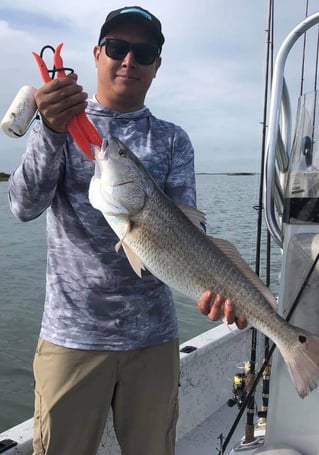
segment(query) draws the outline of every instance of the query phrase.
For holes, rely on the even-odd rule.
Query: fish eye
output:
[[[126,156],[125,150],[121,149],[119,151],[119,156]]]

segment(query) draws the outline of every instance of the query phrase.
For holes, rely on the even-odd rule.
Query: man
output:
[[[94,99],[88,101],[75,75],[49,82],[37,91],[35,97],[41,118],[31,133],[22,163],[12,176],[8,187],[12,212],[22,220],[31,220],[47,210],[47,230],[48,254],[46,296],[40,336],[34,360],[35,390],[34,455],[92,455],[96,453],[103,431],[109,407],[113,408],[115,430],[123,455],[170,455],[174,453],[179,365],[177,320],[170,290],[148,272],[141,279],[136,276],[123,253],[115,253],[114,246],[117,240],[101,214],[90,205],[87,194],[90,180],[94,172],[94,164],[81,153],[67,132],[66,123],[84,109],[102,136],[116,136],[135,152],[149,169],[160,186],[174,200],[195,206],[195,188],[193,148],[186,133],[178,126],[155,118],[144,105],[145,96],[161,64],[160,54],[164,40],[159,19],[140,7],[126,7],[110,13],[102,26],[94,54],[97,76],[97,89]],[[230,324],[236,319],[231,302],[226,302],[224,311],[224,299],[207,290],[198,303],[200,311],[216,321],[223,314]],[[239,318],[236,325],[243,327],[246,320]]]

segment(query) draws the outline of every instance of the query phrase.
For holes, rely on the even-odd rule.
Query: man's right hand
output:
[[[49,128],[59,133],[64,133],[68,131],[66,126],[70,119],[81,112],[84,111],[87,105],[87,93],[83,92],[83,87],[77,84],[77,75],[73,73],[64,78],[54,79],[44,85],[35,92],[35,101],[44,122]]]

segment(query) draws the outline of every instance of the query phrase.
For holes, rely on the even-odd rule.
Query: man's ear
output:
[[[154,77],[155,79],[158,70],[161,65],[162,60],[160,56],[156,58],[155,72]]]
[[[101,48],[102,50],[101,46],[96,45],[93,50],[94,57],[95,63],[96,65],[98,61],[101,54]]]

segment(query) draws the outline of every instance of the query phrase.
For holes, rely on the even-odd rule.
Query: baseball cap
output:
[[[124,7],[110,12],[107,16],[104,23],[101,28],[98,43],[100,44],[101,41],[112,28],[119,24],[132,21],[137,22],[142,24],[149,29],[155,38],[160,48],[161,48],[165,40],[161,30],[161,23],[153,14],[146,10],[138,6],[131,6],[127,7]]]

